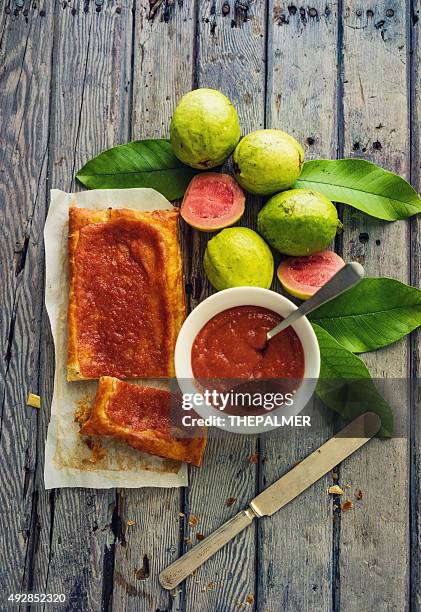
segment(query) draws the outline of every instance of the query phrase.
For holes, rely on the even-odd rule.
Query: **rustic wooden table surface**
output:
[[[237,107],[244,132],[264,126],[286,129],[305,145],[307,158],[355,156],[373,160],[419,184],[421,80],[417,68],[421,54],[417,0],[313,0],[304,4],[274,0],[2,0],[1,7],[1,241],[1,318],[2,366],[0,520],[0,595],[23,591],[66,593],[68,610],[229,611],[243,608],[261,611],[355,611],[421,609],[419,492],[420,488],[420,407],[409,391],[402,399],[409,438],[373,442],[339,468],[340,481],[357,485],[365,493],[361,504],[332,520],[332,499],[325,493],[333,477],[329,475],[279,513],[244,532],[189,579],[175,598],[158,586],[158,572],[187,548],[186,538],[210,532],[332,433],[327,427],[311,445],[298,433],[287,440],[274,436],[263,439],[221,434],[210,442],[202,470],[191,470],[188,490],[43,490],[43,458],[54,372],[53,347],[43,300],[44,262],[42,233],[52,186],[68,191],[78,189],[73,177],[79,166],[103,149],[130,139],[167,136],[171,114],[181,95],[196,86],[216,87],[226,93]],[[417,285],[420,274],[420,219],[389,224],[371,219],[347,207],[340,207],[345,229],[337,247],[344,257],[360,260],[372,275],[387,275]],[[415,336],[365,358],[377,377],[403,378],[420,376],[420,348]],[[187,230],[183,237],[188,298],[191,309],[211,291],[200,266],[205,238]],[[244,222],[254,227],[260,201],[250,198]],[[42,395],[41,411],[25,406],[28,390]],[[199,524],[191,529],[178,512],[199,516]],[[259,451],[259,463],[248,461]],[[235,496],[232,507],[225,502]]]

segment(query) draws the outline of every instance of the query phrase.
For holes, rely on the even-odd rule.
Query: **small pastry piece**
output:
[[[68,314],[68,380],[96,379],[103,375],[125,378],[165,377],[174,375],[173,356],[177,335],[185,316],[185,303],[181,254],[178,238],[178,210],[158,211],[140,211],[129,209],[92,210],[70,207],[69,212],[69,258],[70,288]]]
[[[141,386],[105,376],[100,378],[98,389],[93,405],[90,417],[80,430],[80,435],[89,435],[108,436],[122,440],[140,451],[170,459],[190,463],[196,466],[200,466],[206,444],[206,429],[184,430],[185,437],[175,437],[174,432],[177,428],[177,416],[176,411],[172,411],[170,392],[152,387]]]

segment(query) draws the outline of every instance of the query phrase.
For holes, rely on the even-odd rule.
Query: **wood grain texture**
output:
[[[341,482],[352,485],[350,496],[357,487],[363,491],[363,501],[341,517],[340,529],[340,606],[343,611],[362,609],[404,610],[408,601],[408,445],[407,439],[400,438],[387,441],[374,440],[356,456],[351,458],[341,468]],[[352,0],[344,2],[343,70],[344,86],[343,108],[344,155],[367,158],[409,179],[408,103],[407,74],[406,8],[399,2],[372,2],[361,10],[361,3]],[[359,260],[365,267],[368,275],[393,277],[407,282],[409,267],[409,222],[383,223],[344,206],[343,252],[345,259]],[[406,339],[391,347],[364,357],[374,376],[404,380],[408,375],[408,343]],[[409,398],[403,384],[391,384],[398,411],[395,420],[406,428]]]
[[[305,148],[306,159],[336,157],[336,114],[337,76],[336,59],[338,7],[336,2],[313,2],[311,8],[295,7],[290,2],[276,1],[271,4],[269,19],[270,37],[267,106],[267,126],[282,129],[293,135]],[[263,610],[330,610],[332,598],[332,543],[333,533],[332,500],[326,491],[333,477],[329,474],[270,519],[259,522],[259,601]],[[311,431],[299,430],[276,431],[263,438],[262,445],[261,489],[270,484],[327,439],[334,432],[325,415],[326,409],[314,402],[310,410],[312,421]],[[275,289],[281,291],[278,282]]]
[[[264,1],[240,2],[217,0],[217,2],[199,2],[197,42],[197,64],[196,79],[198,87],[209,87],[219,89],[228,96],[238,112],[243,134],[263,126],[265,107],[265,62],[266,8]],[[208,534],[246,505],[254,495],[257,487],[257,465],[249,461],[258,449],[256,437],[239,435],[225,432],[212,432],[206,453],[205,462],[200,471],[190,470],[191,484],[184,512],[199,517],[199,523],[186,531],[186,537],[195,543],[197,533]],[[244,606],[255,598],[255,555],[256,551],[255,528],[254,524],[242,533],[198,570],[195,576],[188,579],[185,586],[186,609],[190,611],[201,610],[222,612]],[[202,264],[204,251],[208,240],[212,235],[193,231],[191,252],[192,260],[191,282],[193,289],[191,300],[192,307],[214,292],[207,281]],[[256,215],[261,203],[258,199],[247,196],[246,211],[239,224],[256,228]],[[229,499],[235,498],[233,505],[226,504]]]
[[[270,4],[269,27],[269,36],[267,88],[267,127],[273,127],[287,131],[301,143],[305,150],[305,159],[335,158],[337,146],[337,72],[338,2],[313,2],[310,9],[296,6],[283,0],[272,0]]]
[[[411,600],[412,609],[418,612],[421,610],[421,384],[421,336],[419,331],[412,334],[410,347],[411,351],[411,374],[413,378],[411,401],[411,419],[410,426],[411,440],[409,493],[410,497],[411,574],[410,578]],[[409,40],[407,44],[411,44],[410,67],[409,73],[411,89],[410,105],[411,117],[411,181],[417,190],[421,190],[421,132],[420,128],[421,114],[421,78],[420,63],[421,59],[420,16],[420,4],[414,0],[411,4],[408,25]],[[421,224],[419,216],[411,220],[411,284],[421,288]]]
[[[49,171],[50,185],[69,191],[76,188],[73,178],[75,172],[85,161],[105,148],[126,140],[127,134],[126,118],[128,105],[127,84],[130,53],[131,19],[130,4],[123,2],[119,13],[112,4],[103,5],[98,12],[95,5],[76,1],[72,6],[57,5],[55,12],[54,52],[52,62],[54,71],[51,95],[51,115],[49,157]],[[64,592],[67,596],[69,605],[81,610],[100,609],[107,586],[104,582],[103,570],[107,547],[113,545],[114,535],[110,526],[115,498],[113,493],[105,490],[67,489],[51,492],[44,492],[41,467],[37,472],[38,507],[35,520],[38,533],[31,570],[33,577],[33,589],[39,592]],[[44,313],[42,336],[40,393],[43,400],[39,437],[39,459],[41,464],[48,419],[48,409],[51,398],[54,361],[46,317]]]
[[[195,2],[145,2],[136,2],[133,49],[132,131],[128,138],[168,137],[170,119],[174,108],[182,95],[192,89],[194,64],[193,56],[195,23]],[[115,557],[113,605],[116,610],[168,610],[174,604],[172,596],[161,588],[158,582],[158,573],[179,555],[183,534],[179,514],[182,509],[182,492],[178,489],[167,489],[144,488],[137,490],[120,491],[117,505],[119,521],[125,533],[124,538],[117,543]],[[190,231],[184,227],[182,237],[185,276],[189,274],[189,253]],[[127,521],[135,521],[134,525],[127,528]]]
[[[158,585],[158,573],[202,534],[206,535],[246,505],[258,490],[272,482],[331,434],[333,427],[317,407],[314,435],[278,431],[259,440],[216,432],[210,441],[202,470],[191,470],[189,491],[152,489],[113,491],[71,490],[43,491],[43,459],[54,373],[54,350],[43,302],[43,226],[48,206],[48,188],[78,189],[72,178],[76,169],[102,149],[133,138],[166,136],[173,109],[182,94],[195,86],[213,86],[225,92],[237,107],[244,133],[263,126],[284,128],[304,144],[307,159],[347,155],[368,158],[409,178],[420,189],[420,127],[421,107],[419,2],[316,0],[309,6],[279,0],[235,0],[173,1],[128,0],[37,2],[9,0],[0,7],[0,57],[2,81],[0,152],[4,180],[0,188],[1,341],[2,345],[0,454],[2,458],[0,497],[0,609],[4,593],[23,590],[65,592],[68,610],[200,610],[222,612],[253,608],[258,611],[387,610],[421,609],[420,565],[421,417],[419,334],[364,358],[375,375],[404,380],[410,371],[419,381],[410,396],[402,383],[393,385],[398,412],[405,428],[411,398],[410,440],[374,441],[339,468],[340,484],[351,484],[346,496],[355,501],[353,509],[332,521],[332,503],[325,490],[332,481],[329,476],[271,518],[258,521],[187,580],[175,599]],[[392,224],[382,223],[343,206],[345,230],[338,243],[346,259],[361,260],[369,274],[391,276],[420,286],[420,219]],[[203,273],[202,258],[209,235],[182,229],[185,270],[191,308],[213,291]],[[242,224],[254,227],[261,200],[249,197]],[[40,412],[25,405],[28,390],[43,396]],[[364,493],[360,503],[353,499],[357,488]],[[259,450],[259,466],[248,459]],[[199,521],[189,526],[191,515]]]
[[[26,405],[28,391],[38,392],[40,327],[43,279],[43,255],[42,234],[46,205],[47,151],[49,125],[49,93],[51,78],[50,60],[53,44],[53,20],[51,15],[41,18],[38,11],[26,6],[16,14],[2,10],[1,43],[1,65],[2,81],[0,134],[2,179],[0,190],[0,266],[2,277],[0,288],[1,315],[0,320],[2,361],[1,365],[0,452],[2,459],[0,494],[0,528],[2,535],[0,543],[0,608],[10,593],[27,589],[30,584],[28,568],[33,538],[33,516],[36,509],[35,472],[37,461],[37,430],[39,412]]]

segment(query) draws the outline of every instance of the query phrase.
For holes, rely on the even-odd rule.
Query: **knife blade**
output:
[[[372,412],[367,412],[354,420],[346,427],[302,461],[251,501],[248,508],[240,512],[160,573],[159,580],[164,589],[171,590],[181,583],[184,579],[257,518],[264,516],[270,516],[284,506],[371,439],[380,429],[381,421],[378,415]]]

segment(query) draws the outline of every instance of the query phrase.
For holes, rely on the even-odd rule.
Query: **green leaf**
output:
[[[385,220],[392,221],[406,218],[421,212],[421,200],[413,187],[402,178],[365,160],[357,159],[343,159],[339,160],[317,160],[306,162],[299,178],[294,185],[295,188],[309,188],[320,192],[333,201],[347,204],[374,217]]]
[[[185,165],[176,158],[173,152],[169,141],[165,139],[152,139],[135,141],[106,150],[85,164],[76,174],[76,178],[89,189],[123,188],[146,187],[155,189],[169,200],[174,200],[182,197],[191,179],[197,171]]]
[[[350,351],[357,353],[372,351],[395,342],[421,325],[421,290],[404,284],[396,280],[385,278],[364,278],[360,283],[340,296],[319,308],[308,316],[312,321],[326,330],[341,344]]]
[[[368,411],[373,411],[381,417],[382,427],[378,435],[389,438],[393,432],[393,416],[390,406],[377,390],[372,380],[369,370],[360,358],[342,346],[324,329],[313,323],[313,327],[319,343],[321,356],[321,363],[320,378],[315,392],[328,407],[338,413],[346,420],[351,420]]]

